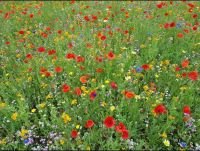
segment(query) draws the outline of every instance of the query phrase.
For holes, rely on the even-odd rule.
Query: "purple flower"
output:
[[[144,68],[138,67],[136,69],[137,72],[141,72],[143,69]]]

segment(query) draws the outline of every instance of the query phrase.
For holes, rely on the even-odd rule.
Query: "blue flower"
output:
[[[176,28],[181,28],[181,26],[182,28],[181,23],[177,23]]]
[[[25,138],[24,143],[26,146],[29,142],[29,140],[27,139],[26,140]]]
[[[184,142],[180,142],[179,145],[183,148],[187,147],[187,144]]]
[[[136,69],[137,72],[141,72],[143,69],[144,68],[138,67]]]

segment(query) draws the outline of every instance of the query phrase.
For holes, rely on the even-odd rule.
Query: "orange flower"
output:
[[[184,68],[188,66],[189,64],[189,59],[188,61],[187,59],[183,61],[182,64],[182,68]]]
[[[87,81],[87,76],[81,76],[80,79],[81,84],[82,83],[86,83]]]
[[[128,99],[134,98],[135,96],[135,94],[134,93],[129,91],[125,91],[125,97]]]

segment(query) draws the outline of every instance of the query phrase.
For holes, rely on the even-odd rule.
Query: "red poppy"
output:
[[[189,60],[187,59],[183,61],[182,64],[182,68],[184,68],[188,66],[189,64]]]
[[[77,87],[76,89],[75,87],[75,94],[79,96],[83,93],[82,92],[81,89]]]
[[[84,20],[86,21],[90,21],[90,18],[88,16],[84,16]]]
[[[159,9],[163,7],[162,3],[160,3],[156,5],[158,7],[156,8],[160,8]]]
[[[122,133],[122,139],[124,139],[124,140],[129,138],[129,134],[128,130],[123,130]]]
[[[168,24],[167,22],[164,26],[165,29],[169,28],[170,26],[169,22]]]
[[[102,35],[104,36],[101,36],[101,40],[104,40],[102,41],[106,40],[106,36]]]
[[[126,131],[126,127],[121,121],[115,128],[116,131],[122,133],[125,129]]]
[[[63,71],[64,70],[60,67],[56,67],[54,68],[55,72],[59,73]]]
[[[178,33],[177,36],[179,38],[183,38],[185,36],[181,33]]]
[[[103,57],[100,56],[99,58],[97,55],[96,60],[96,61],[101,62],[103,61]]]
[[[189,79],[193,80],[194,81],[198,80],[198,72],[194,71],[193,71],[189,73],[188,74]]]
[[[68,55],[67,53],[65,57],[68,59],[75,59],[76,55],[72,53],[68,53]]]
[[[148,64],[144,64],[143,66],[142,64],[142,68],[145,70],[149,70],[150,68]]]
[[[175,22],[171,22],[170,25],[171,29],[172,28],[176,26],[176,23]]]
[[[43,47],[39,47],[38,50],[38,52],[45,52],[45,48]]]
[[[88,120],[85,125],[86,128],[90,128],[94,126],[94,122],[92,120]]]
[[[135,97],[135,94],[134,93],[129,91],[125,91],[125,96],[127,99],[131,99]]]
[[[104,124],[107,128],[111,128],[115,125],[115,121],[113,117],[111,116],[110,116],[106,117],[106,119],[104,120]]]
[[[34,17],[34,14],[30,14],[29,17],[32,18]]]
[[[187,73],[184,72],[184,74],[183,72],[181,76],[184,78],[185,78],[187,77]]]
[[[184,114],[191,114],[190,107],[188,106],[184,106],[183,109]]]
[[[197,30],[197,26],[193,26],[192,30],[193,28],[193,30]]]
[[[60,34],[62,33],[62,30],[58,30],[57,33]]]
[[[52,55],[56,53],[56,50],[49,50],[48,53],[48,55]]]
[[[194,19],[198,17],[198,15],[197,14],[193,14],[192,16]]]
[[[27,60],[28,59],[32,59],[33,55],[32,57],[32,53],[31,55],[30,53],[26,55]]]
[[[11,43],[8,41],[6,41],[5,44],[8,45]]]
[[[65,93],[69,91],[70,91],[70,86],[69,86],[66,84],[65,83],[62,87],[62,91]]]
[[[76,130],[72,130],[71,132],[71,136],[72,138],[76,138],[78,136],[78,132]]]
[[[115,58],[115,54],[111,51],[110,51],[107,56],[109,60],[113,60]]]
[[[180,71],[181,68],[180,67],[176,67],[175,70],[176,71]]]
[[[102,73],[104,70],[101,68],[97,68],[96,71],[98,73]]]
[[[118,87],[116,83],[115,82],[111,82],[110,85],[113,89],[117,89]]]
[[[81,56],[77,56],[76,58],[76,62],[84,62],[85,60],[85,58]]]
[[[25,33],[23,32],[25,31],[21,30],[20,29],[19,34],[23,35]]]
[[[162,104],[157,105],[154,109],[154,112],[157,114],[162,114],[167,112],[165,106]]]
[[[51,75],[51,73],[47,71],[45,73],[45,77],[50,77]]]

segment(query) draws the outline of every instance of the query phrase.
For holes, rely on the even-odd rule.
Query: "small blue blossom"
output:
[[[187,147],[187,144],[184,142],[180,142],[179,145],[183,148]]]
[[[137,67],[136,70],[138,72],[142,72],[143,68],[139,67]]]

